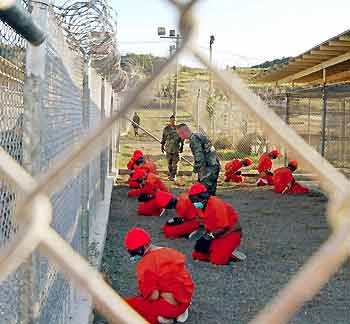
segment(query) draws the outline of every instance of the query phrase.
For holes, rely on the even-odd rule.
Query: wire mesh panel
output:
[[[325,156],[327,160],[331,161],[333,165],[339,168],[350,169],[349,156],[350,152],[349,143],[350,140],[349,135],[349,126],[350,114],[349,103],[344,99],[342,100],[329,100],[327,104],[327,111],[326,134],[326,143]]]
[[[25,40],[21,37],[7,25],[0,21],[0,146],[15,160],[22,165],[23,157],[22,143],[23,125],[23,114],[24,110],[23,95],[26,44]],[[24,281],[24,267],[21,268],[10,276],[5,282],[0,285],[0,323],[18,323],[23,317],[21,313],[21,299],[26,284]],[[0,179],[0,250],[6,247],[9,241],[14,238],[17,228],[12,218],[16,202],[16,193],[13,187],[1,176]]]

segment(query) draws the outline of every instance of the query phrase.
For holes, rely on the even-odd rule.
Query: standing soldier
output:
[[[161,145],[161,149],[162,153],[166,152],[166,157],[168,164],[168,171],[169,179],[175,181],[176,179],[177,168],[177,164],[179,160],[179,153],[183,153],[183,141],[178,135],[176,130],[175,121],[175,117],[173,114],[170,118],[170,123],[164,128],[162,138]]]
[[[198,133],[193,133],[186,124],[182,123],[182,124],[177,125],[177,132],[179,136],[182,140],[189,139],[190,141],[190,146],[192,153],[194,157],[194,167],[193,172],[198,174],[198,181],[206,187],[210,195],[216,195],[217,182],[220,170],[220,162],[215,151],[215,149],[208,138],[202,134]]]
[[[134,123],[133,122],[134,133],[135,137],[138,136],[138,130],[140,123],[140,118],[138,114],[136,113],[138,112],[134,112],[133,119],[132,119]]]

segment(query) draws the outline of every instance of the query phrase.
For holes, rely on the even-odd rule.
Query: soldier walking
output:
[[[136,111],[133,116],[133,119],[132,119],[134,123],[133,122],[134,133],[135,137],[138,136],[138,132],[140,123],[140,118]]]
[[[161,149],[162,153],[166,152],[166,157],[168,165],[168,171],[169,179],[175,181],[177,172],[177,165],[179,161],[179,154],[183,152],[183,141],[177,133],[175,122],[175,117],[173,114],[170,118],[170,123],[164,128],[161,143]]]
[[[210,141],[205,135],[198,133],[192,133],[191,129],[185,124],[183,123],[176,126],[178,134],[182,141],[186,139],[190,139],[190,146],[192,153],[194,157],[194,167],[193,172],[198,174],[198,181],[206,187],[210,195],[216,195],[217,182],[220,170],[220,162],[215,151],[214,147]]]

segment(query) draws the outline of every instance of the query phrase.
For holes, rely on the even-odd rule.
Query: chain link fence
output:
[[[24,84],[27,54],[25,41],[9,27],[0,20],[0,125],[1,129],[0,146],[19,164],[24,164],[28,171],[37,176],[47,171],[58,156],[69,147],[73,148],[89,130],[96,127],[102,119],[109,116],[117,108],[113,100],[116,94],[112,87],[112,82],[96,71],[82,55],[70,48],[64,30],[60,27],[54,12],[50,8],[47,21],[48,39],[45,45],[43,59],[40,64],[43,68],[43,80],[40,90],[40,110],[32,111],[32,86],[27,88],[25,96]],[[26,263],[1,284],[0,293],[0,323],[25,323],[32,321],[39,323],[67,323],[71,321],[79,301],[77,292],[71,281],[66,279],[49,259],[35,252],[31,256]],[[107,179],[108,173],[107,165],[110,149],[97,154],[86,167],[69,181],[64,187],[54,192],[51,197],[53,211],[52,226],[78,253],[86,257],[89,255],[89,246],[95,245],[93,229],[97,226],[100,203],[111,198],[106,195],[106,186],[111,186],[111,181]],[[5,249],[9,242],[15,238],[18,228],[13,219],[16,197],[15,191],[5,179],[1,178],[0,207],[0,248]],[[115,136],[110,144],[116,145]],[[108,208],[103,215],[108,216]],[[96,242],[102,246],[104,242]],[[44,3],[39,6],[47,7]]]
[[[326,86],[324,90],[320,87],[307,88],[294,90],[290,89],[285,94],[269,95],[261,95],[274,111],[283,116],[287,124],[291,127],[311,146],[322,155],[337,168],[344,172],[348,177],[350,173],[350,155],[349,148],[350,138],[349,134],[350,104],[350,85],[346,83]]]

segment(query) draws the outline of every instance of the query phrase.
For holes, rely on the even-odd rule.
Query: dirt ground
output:
[[[171,210],[161,217],[141,217],[136,214],[136,200],[127,198],[127,188],[121,184],[113,189],[107,238],[103,259],[102,269],[111,285],[123,296],[135,295],[136,291],[135,265],[131,263],[123,246],[123,239],[127,231],[134,226],[142,227],[151,232],[154,244],[176,248],[188,256],[188,267],[193,277],[196,287],[193,303],[190,309],[189,324],[200,323],[248,323],[292,276],[318,247],[327,239],[329,232],[325,218],[326,198],[320,194],[280,196],[267,189],[256,188],[253,183],[240,186],[233,186],[230,190],[221,188],[217,196],[232,204],[239,213],[244,235],[240,250],[248,256],[246,261],[223,266],[215,266],[211,264],[191,260],[191,252],[194,242],[184,239],[169,240],[164,238],[161,229],[167,218],[174,217]],[[350,323],[350,308],[349,267],[345,264],[314,299],[307,303],[290,323],[314,323],[331,324]],[[107,323],[97,314],[95,324]],[[183,192],[185,188],[175,188],[170,191],[176,194]]]

